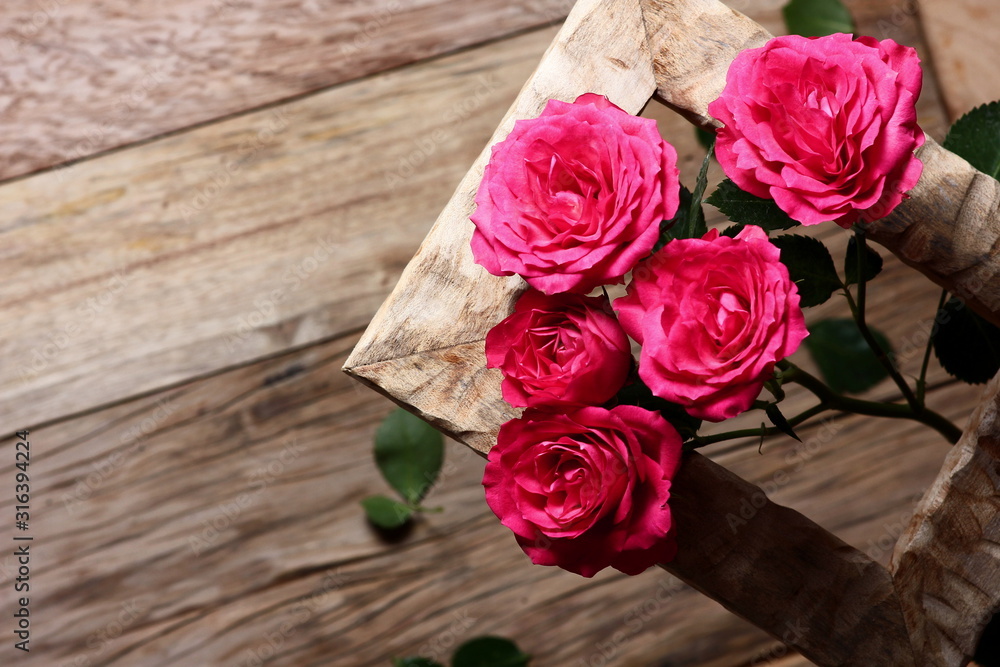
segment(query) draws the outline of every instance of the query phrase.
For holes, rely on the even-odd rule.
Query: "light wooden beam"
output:
[[[898,597],[891,573],[795,511],[769,503],[762,491],[703,457],[687,456],[673,488],[681,551],[667,569],[821,665],[928,665],[923,642],[910,635],[913,615],[922,613],[910,596]],[[517,413],[501,400],[499,371],[486,369],[482,343],[488,330],[509,313],[524,284],[518,277],[496,278],[474,264],[469,246],[473,226],[468,219],[490,149],[487,145],[464,179],[345,366],[346,371],[484,454],[493,445],[498,427]],[[637,113],[654,92],[670,106],[701,126],[712,124],[706,106],[721,92],[730,61],[742,49],[763,44],[771,35],[748,18],[713,0],[580,0],[489,144],[503,140],[516,119],[537,116],[549,98],[570,100],[585,92],[601,92],[629,113]],[[996,192],[968,164],[929,141],[920,154],[927,167],[914,195],[889,218],[872,226],[872,236],[934,281],[963,296],[983,315],[1000,323],[1000,264],[991,251],[1000,234],[995,226]],[[741,530],[733,530],[730,517],[739,517],[748,502],[754,511]],[[936,664],[957,665],[960,651]],[[970,523],[962,539],[979,539]],[[789,632],[789,623],[802,622],[802,632]]]

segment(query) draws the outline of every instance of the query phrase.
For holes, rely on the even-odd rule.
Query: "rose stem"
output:
[[[890,403],[882,403],[852,398],[835,393],[819,379],[785,360],[777,364],[783,371],[784,382],[794,382],[806,388],[816,396],[830,409],[871,416],[910,419],[924,424],[938,431],[952,444],[956,443],[961,436],[961,430],[946,418],[930,409],[922,408],[917,412],[912,406]]]
[[[862,401],[836,395],[820,380],[787,362],[778,363],[785,371],[785,380],[798,383],[819,396],[822,392],[823,402],[788,420],[790,426],[795,426],[818,414],[827,410],[839,410],[843,412],[856,412],[839,406],[840,402],[836,405],[829,405],[826,399],[830,397],[839,398],[848,403],[865,405],[869,408],[859,414],[912,419],[931,426],[943,435],[953,445],[961,435],[961,431],[943,416],[926,409],[922,412],[922,418],[917,419],[908,406],[895,404]],[[766,427],[739,430],[711,435],[697,436],[685,443],[685,450],[693,450],[708,445],[735,439],[769,437],[784,433],[776,427]],[[946,386],[958,382],[952,378],[938,383],[935,387]],[[880,408],[887,406],[894,408],[893,414],[885,414]],[[812,379],[807,380],[805,375]]]
[[[915,415],[919,415],[924,408],[899,372],[892,361],[876,340],[867,325],[865,312],[866,300],[866,290],[865,267],[867,256],[867,246],[865,232],[863,228],[856,226],[855,231],[858,270],[858,295],[856,303],[849,289],[845,284],[844,293],[855,320],[863,337],[882,365],[897,385]]]
[[[961,430],[945,417],[924,407],[924,395],[931,344],[929,340],[924,356],[920,376],[917,382],[918,399],[868,328],[865,317],[866,295],[865,265],[867,258],[867,244],[864,230],[857,226],[855,230],[858,271],[858,297],[856,303],[848,287],[844,285],[844,293],[862,335],[873,352],[899,388],[908,405],[882,403],[851,398],[835,393],[819,379],[785,360],[777,364],[782,371],[784,381],[800,384],[819,398],[821,403],[788,420],[789,425],[793,427],[824,411],[829,410],[890,418],[911,419],[935,429],[954,445],[961,436]],[[775,426],[740,430],[705,436],[697,436],[686,444],[686,449],[694,449],[728,440],[751,437],[769,437],[783,432]],[[937,310],[943,306],[946,295],[943,291]]]
[[[691,450],[715,443],[733,439],[751,437],[767,437],[784,433],[776,427],[765,427],[739,430],[712,435],[697,436],[684,446]],[[830,409],[826,404],[821,403],[788,420],[789,426],[793,427],[822,412]]]
[[[933,327],[930,335],[929,335],[923,358],[919,377],[916,384],[916,390],[917,398],[921,405],[925,405],[926,385],[926,376],[928,368],[933,340]],[[947,290],[942,290],[934,316],[934,326],[937,325],[938,314],[945,304],[947,296]]]

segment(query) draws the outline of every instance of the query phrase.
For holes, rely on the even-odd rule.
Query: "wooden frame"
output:
[[[960,442],[952,450],[897,546],[888,570],[795,511],[769,502],[761,490],[697,453],[686,456],[674,485],[673,502],[680,544],[679,556],[664,568],[821,665],[962,665],[969,661],[983,628],[1000,604],[1000,494],[1000,379],[993,379]],[[518,413],[501,399],[499,371],[486,369],[483,343],[486,333],[510,312],[524,285],[519,277],[497,278],[474,264],[469,246],[473,198],[489,155],[488,145],[473,165],[345,365],[345,371],[485,455],[500,425]],[[517,119],[538,116],[549,97],[570,101],[583,92],[599,92],[630,113],[637,113],[653,95],[698,125],[711,126],[706,106],[721,93],[729,64],[740,50],[761,45],[771,36],[754,22],[715,0],[580,0],[489,143],[503,140]],[[918,154],[926,166],[921,181],[891,216],[872,225],[869,236],[1000,325],[1000,216],[1000,184],[928,139]],[[756,510],[738,535],[725,520],[748,503]],[[788,619],[800,619],[808,630],[790,638],[785,630]]]

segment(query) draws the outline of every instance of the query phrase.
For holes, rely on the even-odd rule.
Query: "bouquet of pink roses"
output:
[[[559,566],[588,577],[609,566],[632,575],[672,558],[677,549],[669,505],[671,483],[684,451],[732,438],[794,433],[795,426],[828,410],[917,420],[956,442],[959,429],[924,404],[924,387],[930,344],[913,388],[895,367],[890,342],[865,320],[866,285],[881,269],[881,257],[866,244],[865,225],[892,212],[919,179],[923,166],[913,152],[925,141],[914,110],[923,77],[915,50],[889,41],[836,33],[822,38],[781,37],[739,55],[730,68],[724,92],[708,109],[720,123],[713,152],[727,177],[708,199],[734,223],[724,230],[707,229],[702,209],[711,149],[692,192],[679,185],[676,150],[659,135],[654,121],[629,115],[600,95],[586,94],[571,103],[551,99],[539,118],[517,122],[507,139],[495,145],[476,197],[472,248],[476,261],[495,275],[520,275],[529,285],[510,316],[493,328],[486,340],[487,365],[503,371],[503,399],[525,412],[501,427],[483,478],[488,504],[535,563]],[[984,382],[1000,368],[1000,332],[942,294],[943,323],[932,342],[946,370],[968,382]],[[815,238],[783,231],[825,222],[853,230],[841,277],[827,248]],[[848,301],[854,320],[822,320],[807,328],[801,308],[819,305],[838,292]],[[703,435],[701,423],[725,421],[750,410],[763,410],[772,426]],[[785,418],[779,406],[790,382],[814,393],[817,403],[801,414]],[[903,400],[886,404],[852,397],[888,377],[897,384]],[[821,370],[820,379],[786,360],[804,342]],[[627,283],[626,294],[611,302],[603,286]],[[642,347],[637,364],[629,338]]]

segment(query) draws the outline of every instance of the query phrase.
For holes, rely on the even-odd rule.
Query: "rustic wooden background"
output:
[[[126,1],[10,0],[1,8],[0,179],[0,431],[32,430],[32,653],[12,649],[13,547],[0,549],[0,663],[51,665],[388,665],[391,656],[421,653],[444,661],[459,642],[487,632],[513,637],[543,667],[621,665],[804,665],[807,661],[659,570],[632,579],[608,571],[590,580],[530,564],[485,506],[479,482],[484,462],[465,447],[449,442],[443,479],[428,501],[444,507],[395,544],[384,543],[365,523],[357,500],[386,488],[370,458],[373,430],[392,405],[339,372],[351,347],[545,49],[571,3],[567,0],[371,0],[363,3],[298,0]],[[917,498],[939,469],[946,447],[933,433],[908,424],[840,417],[800,432],[806,442],[718,445],[711,456],[876,558],[885,561]],[[855,0],[850,3],[862,32],[917,46],[928,67],[919,120],[939,140],[951,120],[976,104],[1000,98],[1000,26],[986,0]],[[875,322],[897,342],[905,371],[915,372],[936,304],[937,288],[893,260],[870,292]],[[653,102],[646,110],[678,148],[688,183],[702,158],[690,126]],[[962,423],[979,390],[955,385],[936,370],[931,404]],[[13,545],[13,439],[1,445],[0,540]],[[734,0],[731,5],[780,33],[780,0]],[[847,236],[828,227],[817,232],[842,248]],[[844,312],[833,301],[811,316]],[[888,382],[872,395],[893,396]]]

